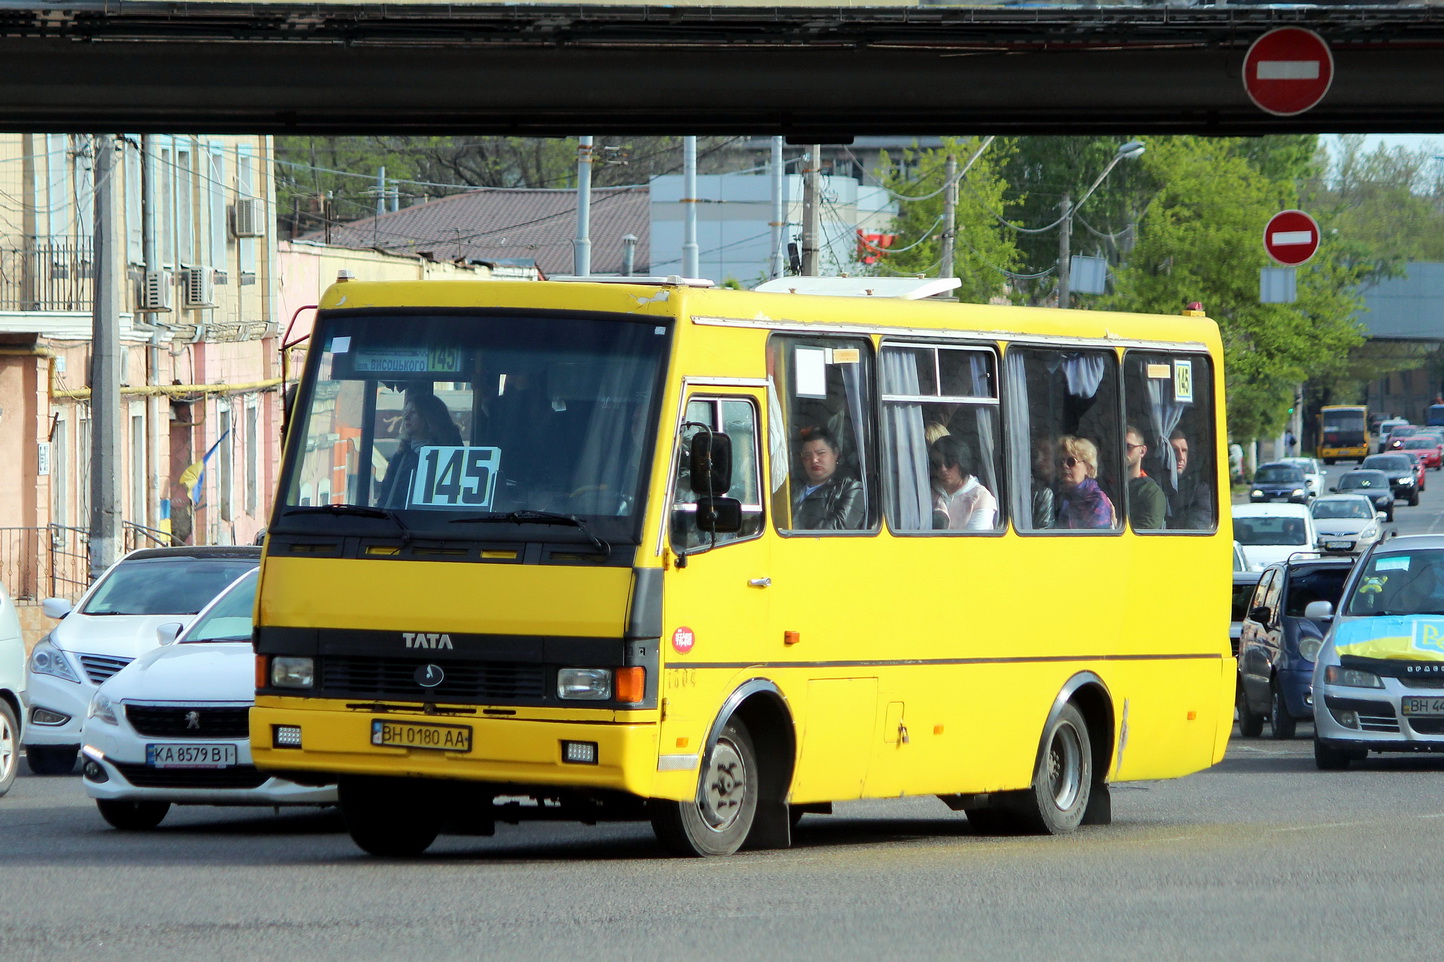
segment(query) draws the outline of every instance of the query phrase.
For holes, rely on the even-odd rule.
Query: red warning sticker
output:
[[[674,630],[671,642],[674,649],[681,654],[688,654],[695,644],[695,634],[689,627],[681,626]]]

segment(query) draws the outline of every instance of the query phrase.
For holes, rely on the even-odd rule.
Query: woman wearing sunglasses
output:
[[[1070,435],[1060,438],[1058,464],[1060,472],[1057,500],[1057,527],[1078,529],[1095,528],[1110,528],[1116,526],[1116,512],[1113,505],[1096,481],[1098,460],[1097,446],[1090,440]]]

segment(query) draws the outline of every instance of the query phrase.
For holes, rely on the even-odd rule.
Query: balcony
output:
[[[0,312],[90,312],[92,308],[94,284],[94,265],[93,242],[90,237],[65,237],[61,238],[25,239],[22,246],[0,246]]]

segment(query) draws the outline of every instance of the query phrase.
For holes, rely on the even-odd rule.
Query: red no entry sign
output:
[[[1252,101],[1263,110],[1276,115],[1289,116],[1304,112],[1318,104],[1329,90],[1333,75],[1333,58],[1328,46],[1318,34],[1302,28],[1286,27],[1271,31],[1258,38],[1250,47],[1245,57],[1243,75],[1245,89]]]
[[[1315,219],[1301,210],[1285,210],[1271,217],[1264,231],[1263,241],[1265,250],[1272,259],[1285,266],[1296,266],[1307,262],[1317,251],[1320,239],[1319,227]]]

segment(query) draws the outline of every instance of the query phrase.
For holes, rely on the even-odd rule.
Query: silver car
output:
[[[1345,585],[1337,612],[1328,601],[1316,601],[1306,607],[1306,617],[1331,621],[1313,675],[1316,767],[1338,771],[1366,757],[1369,752],[1444,752],[1444,536],[1399,536],[1375,546],[1361,557]]]
[[[1326,495],[1315,500],[1310,508],[1314,520],[1321,550],[1332,552],[1361,553],[1385,537],[1385,512],[1377,511],[1371,499],[1361,495]]]

